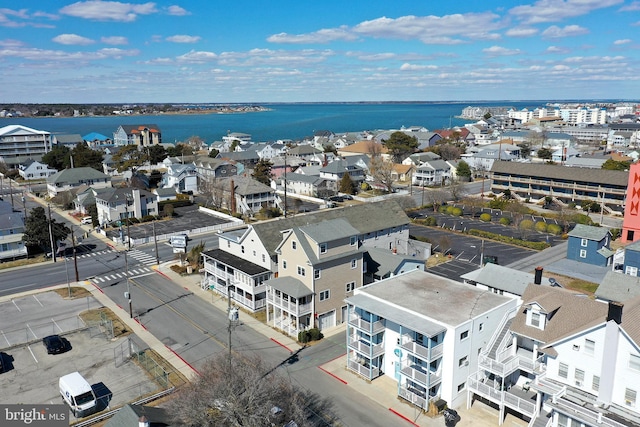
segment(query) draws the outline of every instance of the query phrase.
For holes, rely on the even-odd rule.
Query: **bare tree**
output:
[[[205,198],[205,205],[214,207],[220,209],[222,205],[223,201],[224,190],[223,185],[218,179],[212,178],[208,179],[204,178],[200,179],[198,192]]]
[[[427,204],[431,204],[433,207],[433,212],[437,212],[439,207],[445,202],[449,199],[449,195],[446,191],[439,189],[431,189],[424,192],[424,198],[427,202]]]
[[[221,355],[206,363],[197,379],[180,390],[176,398],[169,403],[169,410],[173,415],[175,425],[193,427],[230,426],[258,427],[285,424],[293,420],[298,426],[309,426],[332,425],[336,418],[333,414],[331,402],[305,390],[300,390],[276,371],[277,367],[268,367],[260,357],[245,357],[236,355],[232,358],[228,358]],[[297,358],[296,353],[280,365],[294,363]]]
[[[372,158],[369,169],[370,173],[376,182],[384,186],[389,193],[393,192],[394,174],[394,164],[392,161],[386,160],[379,156]]]
[[[449,185],[446,188],[450,195],[451,200],[458,201],[463,198],[468,194],[467,190],[458,179],[455,179],[450,181]]]
[[[417,205],[416,201],[413,197],[409,196],[404,196],[396,199],[396,200],[402,208],[403,210],[407,210],[415,208]]]

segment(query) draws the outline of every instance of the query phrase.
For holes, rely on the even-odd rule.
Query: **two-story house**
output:
[[[46,164],[40,162],[33,159],[29,159],[23,163],[19,165],[18,171],[20,176],[25,180],[33,180],[44,179],[58,172],[56,169],[52,169]]]
[[[415,170],[412,177],[412,181],[413,185],[423,186],[444,185],[451,179],[451,168],[447,162],[443,160],[427,160],[429,161],[422,162]]]
[[[116,146],[135,145],[139,147],[147,147],[153,145],[158,145],[162,143],[162,138],[160,128],[154,124],[141,124],[139,125],[120,125],[117,130],[113,134],[113,141]]]
[[[614,253],[610,248],[611,234],[608,229],[601,227],[597,227],[580,224],[577,224],[568,234],[567,259],[599,266],[606,266],[611,265]]]
[[[134,218],[141,219],[145,216],[150,215],[158,215],[158,206],[156,196],[148,191],[134,188],[115,188],[94,193],[96,204],[98,220],[99,224],[103,225],[129,218]]]
[[[348,304],[347,343],[347,369],[368,380],[384,375],[397,381],[397,396],[426,411],[430,409],[430,404],[442,399],[450,407],[454,408],[464,403],[466,396],[466,383],[469,375],[475,368],[479,354],[484,348],[505,314],[517,306],[516,300],[463,284],[419,270],[415,270],[360,288],[344,301]]]
[[[346,160],[339,159],[333,161],[320,169],[320,178],[325,179],[327,183],[327,187],[332,190],[337,192],[340,187],[340,183],[344,176],[348,174],[356,189],[365,179],[366,175],[366,169],[356,164],[351,163]]]
[[[468,406],[478,396],[496,405],[500,411],[499,424],[503,422],[506,411],[518,414],[535,426],[603,426],[616,427],[640,425],[640,403],[636,397],[640,387],[640,335],[636,326],[640,318],[640,296],[621,303],[611,302],[607,304],[589,299],[583,295],[560,288],[529,285],[522,297],[523,303],[515,312],[507,314],[479,356],[478,371],[468,377]]]
[[[212,195],[215,204],[228,209],[233,213],[239,213],[243,215],[253,215],[258,212],[263,208],[271,208],[276,206],[276,198],[275,191],[270,187],[260,182],[249,176],[243,175],[233,177],[220,179],[217,183],[219,191],[215,191]]]
[[[27,249],[22,239],[24,234],[24,214],[21,212],[15,212],[10,202],[0,200],[0,259],[5,260],[23,257],[28,255]]]
[[[293,336],[297,336],[298,332],[313,327],[325,330],[346,321],[347,311],[342,300],[363,284],[363,250],[359,247],[358,238],[359,232],[344,219],[338,218],[305,226],[297,227],[284,231],[282,241],[276,250],[278,257],[278,277],[267,281],[267,323]]]
[[[59,193],[73,190],[85,185],[95,188],[107,188],[111,187],[111,177],[90,167],[81,167],[62,170],[46,178],[48,193],[50,197],[54,197]]]
[[[197,169],[194,163],[188,164],[171,164],[163,175],[162,180],[162,188],[173,188],[178,193],[198,192],[198,182]]]

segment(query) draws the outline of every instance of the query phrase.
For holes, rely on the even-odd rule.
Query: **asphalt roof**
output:
[[[614,271],[609,271],[605,276],[596,290],[595,293],[596,298],[609,301],[622,302],[640,296],[640,277],[629,275]]]
[[[491,287],[497,289],[505,291],[515,295],[522,295],[528,285],[534,282],[534,275],[530,273],[525,272],[491,263],[487,263],[483,267],[462,275],[461,278]]]
[[[64,169],[46,178],[47,183],[75,183],[92,179],[112,179],[109,176],[97,170],[90,167],[80,167],[76,168]]]
[[[528,163],[499,161],[495,161],[492,166],[491,172],[519,176],[523,176],[535,179],[551,180],[562,180],[572,182],[583,182],[610,185],[627,188],[629,171],[619,171],[600,169],[573,167],[565,167],[561,165],[555,165],[543,163]]]
[[[235,269],[243,272],[250,276],[253,276],[270,272],[270,270],[227,252],[220,249],[215,249],[203,252],[204,255],[227,265],[231,266]]]
[[[314,294],[312,290],[305,286],[303,282],[296,278],[287,276],[267,280],[263,282],[264,284],[282,292],[292,297],[297,298],[301,298],[301,297]]]
[[[568,234],[569,237],[583,238],[589,240],[600,241],[604,239],[610,233],[608,229],[603,227],[598,227],[581,224],[576,224],[575,226]]]

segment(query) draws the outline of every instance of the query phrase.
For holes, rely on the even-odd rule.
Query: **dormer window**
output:
[[[327,253],[328,248],[327,243],[321,243],[320,246],[320,253],[322,254]]]
[[[545,324],[545,315],[539,311],[537,307],[535,308],[529,308],[527,312],[526,324],[539,329],[544,330]]]

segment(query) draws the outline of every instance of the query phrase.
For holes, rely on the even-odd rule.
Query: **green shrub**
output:
[[[444,213],[442,214],[448,213],[447,210],[448,206],[440,206],[438,209],[439,213]]]
[[[562,227],[556,224],[549,224],[547,225],[547,229],[546,231],[551,234],[558,235],[560,235],[562,232]]]
[[[536,242],[517,239],[510,237],[498,234],[476,229],[469,229],[468,234],[483,238],[490,239],[496,241],[507,243],[536,250],[542,250],[550,246],[550,244],[545,242]]]
[[[523,219],[519,224],[519,228],[523,229],[524,230],[531,230],[534,228],[534,224],[532,220],[527,219]]]
[[[451,214],[455,216],[462,216],[463,212],[463,210],[461,208],[457,207],[453,207],[451,210]]]
[[[511,219],[508,217],[501,217],[499,221],[500,224],[505,225],[510,225],[511,223]]]
[[[492,218],[491,214],[487,213],[482,213],[479,218],[482,221],[486,222],[490,222]]]
[[[311,341],[315,341],[319,340],[323,338],[323,335],[318,328],[312,328],[312,329],[301,331],[298,334],[298,341],[302,343],[307,343]]]
[[[428,226],[437,226],[437,220],[435,217],[429,216],[424,220],[424,224]]]
[[[539,221],[535,223],[535,230],[541,232],[546,232],[547,230],[547,226],[546,222],[542,221]]]

